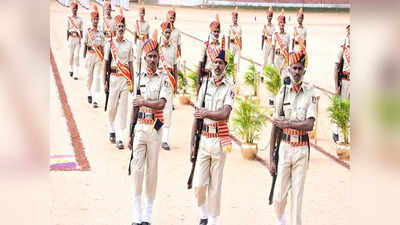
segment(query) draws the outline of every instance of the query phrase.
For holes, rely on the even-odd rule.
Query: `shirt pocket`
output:
[[[291,104],[287,102],[288,103],[284,103],[283,106],[283,111],[285,115],[286,118],[291,118],[292,109],[292,105]],[[280,111],[281,110],[277,111],[280,112]]]
[[[304,121],[306,118],[306,106],[304,105],[302,106],[298,106],[296,112],[296,119],[301,120],[299,121]]]

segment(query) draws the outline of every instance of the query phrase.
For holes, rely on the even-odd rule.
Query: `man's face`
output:
[[[174,14],[169,14],[169,17],[168,18],[170,23],[174,24],[176,17],[176,15]]]
[[[292,80],[295,84],[299,84],[303,79],[303,77],[305,73],[304,67],[303,63],[299,62],[290,66],[289,70]]]
[[[144,18],[145,14],[145,11],[144,10],[140,10],[140,17],[143,18]]]
[[[346,29],[347,33],[347,36],[350,36],[350,26]]]
[[[285,26],[285,25],[284,21],[280,21],[279,24],[280,29],[283,30],[284,30]]]
[[[213,39],[218,39],[219,38],[220,30],[221,29],[217,28],[212,31],[212,36],[215,38]]]
[[[219,58],[216,58],[213,65],[214,67],[214,71],[216,76],[218,76],[222,75],[225,69],[225,61]]]
[[[116,28],[118,35],[123,36],[123,35],[125,31],[125,24],[121,22],[117,24],[116,23]]]
[[[72,14],[75,15],[77,14],[78,7],[74,7],[70,10],[72,10]]]
[[[97,27],[98,25],[99,17],[95,17],[91,19],[93,27]]]
[[[298,16],[297,20],[299,24],[302,24],[304,19],[304,16]]]
[[[232,17],[232,19],[233,23],[237,23],[238,19],[238,15],[237,14],[233,14]]]
[[[165,39],[168,40],[170,39],[171,34],[171,30],[167,28],[166,30],[165,28],[165,31],[163,33]]]
[[[268,15],[267,18],[268,22],[271,23],[273,16],[272,15]]]
[[[159,56],[157,51],[155,50],[152,51],[147,54],[146,53],[145,59],[146,65],[151,68],[156,69],[158,65],[159,60]]]
[[[107,7],[106,10],[106,14],[107,16],[111,16],[111,7]]]

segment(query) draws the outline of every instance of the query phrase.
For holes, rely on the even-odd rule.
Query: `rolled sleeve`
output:
[[[168,75],[163,75],[165,76],[162,82],[163,82],[163,84],[161,88],[160,93],[159,99],[162,99],[163,98],[167,100],[168,98],[172,93],[172,88],[167,76]]]
[[[229,85],[231,86],[228,88],[228,92],[225,96],[224,103],[223,102],[224,107],[225,105],[229,105],[229,106],[233,107],[234,102],[235,94],[234,86],[233,85]]]

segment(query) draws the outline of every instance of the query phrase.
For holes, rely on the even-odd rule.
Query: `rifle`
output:
[[[337,84],[339,88],[341,94],[342,86],[342,79],[344,75],[343,76],[343,71],[344,61],[343,56],[342,56],[338,65],[337,71],[338,75],[337,73],[338,79]],[[344,47],[346,43],[346,40],[343,45]],[[343,47],[342,47],[343,49],[345,48]]]
[[[191,189],[192,187],[193,180],[195,167],[196,165],[197,158],[199,147],[201,135],[201,133],[203,129],[203,119],[197,119],[197,128],[196,132],[194,136],[195,140],[194,141],[194,157],[192,160],[192,166],[189,178],[187,183],[188,187],[188,189]],[[208,78],[207,78],[205,90],[202,103],[202,107],[204,108],[205,106],[205,97],[207,93],[208,83]]]
[[[199,67],[199,72],[197,78],[197,84],[198,88],[197,92],[199,92],[201,85],[202,84],[205,71],[205,67],[207,60],[207,53],[208,43],[205,49],[203,60],[200,64]],[[210,36],[209,34],[208,38],[207,43],[209,42]]]
[[[283,132],[281,128],[276,127],[275,129],[277,129],[277,136],[274,148],[273,156],[273,160],[276,166],[276,170],[274,174],[272,176],[272,183],[270,192],[269,197],[269,205],[271,205],[273,201],[273,197],[275,185],[277,177],[278,164],[279,158],[279,150]],[[290,77],[286,77],[284,80],[284,90],[283,97],[281,105],[281,109],[279,115],[281,116],[285,116],[283,109],[284,102],[286,93],[286,89],[287,85],[289,85],[291,81],[290,82]]]
[[[109,96],[110,81],[111,71],[111,64],[112,56],[111,52],[110,52],[107,63],[105,64],[106,70],[106,75],[105,73],[106,79],[106,83],[107,89],[105,101],[105,106],[104,110],[107,111],[107,108]]]

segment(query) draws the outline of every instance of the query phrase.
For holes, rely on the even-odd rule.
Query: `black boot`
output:
[[[69,72],[70,77],[74,76],[73,75],[73,72]]]
[[[333,132],[332,136],[335,143],[339,141],[339,135],[334,133]]]
[[[169,145],[167,145],[169,144],[165,142],[161,144],[163,145],[161,147],[165,150],[169,151],[170,149]]]
[[[121,150],[124,149],[124,146],[122,141],[120,139],[117,143],[117,148]]]
[[[98,107],[98,103],[96,102],[93,103],[93,108],[97,108]]]
[[[208,223],[208,219],[201,219],[200,221],[200,225],[207,225]]]
[[[141,225],[152,225],[148,222],[142,222]]]
[[[92,96],[88,96],[88,103],[91,104],[92,102]]]
[[[110,133],[109,138],[110,142],[114,144],[116,142],[116,138],[115,133]]]

